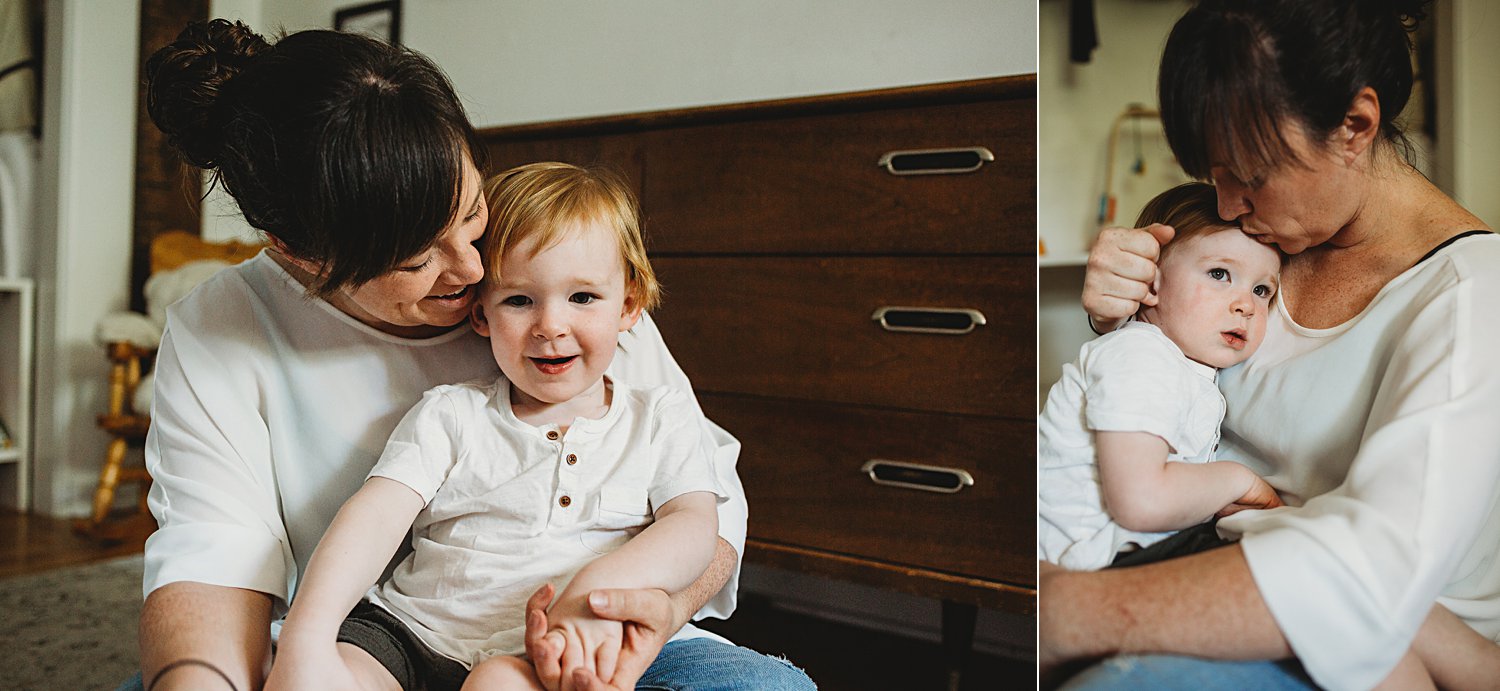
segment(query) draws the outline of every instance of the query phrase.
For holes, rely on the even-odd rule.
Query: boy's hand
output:
[[[581,669],[575,670],[571,681],[577,691],[631,691],[680,625],[673,601],[665,592],[653,589],[605,589],[591,592],[589,602],[593,613],[602,618],[622,622],[624,637],[612,679]],[[545,610],[550,605],[555,591],[550,584],[539,589],[528,602],[526,626],[527,653],[544,685],[551,690],[561,685],[560,660],[564,641],[545,637],[549,627]]]
[[[1247,469],[1246,473],[1250,476],[1250,485],[1239,498],[1216,513],[1217,517],[1222,518],[1244,510],[1277,508],[1284,505],[1276,491],[1262,478]]]
[[[590,610],[587,600],[587,594],[574,597],[570,596],[556,602],[547,616],[549,629],[544,638],[549,648],[562,650],[558,665],[560,677],[557,687],[563,691],[574,691],[575,670],[585,670],[589,675],[602,679],[613,679],[625,634],[622,623],[597,617]],[[538,677],[550,676],[539,673]]]

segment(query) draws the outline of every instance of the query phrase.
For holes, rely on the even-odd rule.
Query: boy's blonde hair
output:
[[[1171,241],[1162,248],[1159,260],[1164,259],[1173,248],[1184,244],[1187,240],[1216,231],[1240,227],[1237,222],[1224,220],[1219,217],[1216,191],[1214,186],[1203,182],[1188,182],[1160,193],[1146,204],[1136,220],[1135,227],[1140,228],[1156,223],[1169,225],[1176,231]]]
[[[628,294],[642,310],[650,311],[659,304],[661,290],[647,257],[640,228],[638,206],[629,189],[618,176],[606,170],[553,162],[543,162],[520,166],[491,177],[484,185],[489,212],[489,223],[480,248],[485,267],[484,287],[493,288],[504,255],[525,242],[535,240],[535,253],[549,248],[563,239],[563,233],[575,223],[597,222],[614,231],[622,252]]]

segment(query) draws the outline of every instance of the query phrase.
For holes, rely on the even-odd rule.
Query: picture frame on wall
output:
[[[339,31],[363,34],[396,45],[400,45],[401,4],[400,0],[383,0],[376,2],[368,2],[337,9],[334,14],[334,28]]]

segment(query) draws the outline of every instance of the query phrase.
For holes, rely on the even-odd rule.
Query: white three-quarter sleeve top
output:
[[[1290,645],[1317,684],[1332,689],[1366,689],[1383,680],[1404,653],[1436,600],[1492,640],[1500,633],[1500,369],[1500,236],[1488,234],[1460,239],[1389,282],[1359,315],[1332,329],[1306,329],[1293,322],[1280,303],[1271,313],[1265,342],[1249,361],[1219,374],[1228,409],[1219,458],[1243,461],[1277,487],[1291,507],[1239,513],[1218,523],[1222,534],[1239,535],[1254,581]]]

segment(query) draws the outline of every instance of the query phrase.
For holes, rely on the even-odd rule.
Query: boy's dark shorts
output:
[[[362,599],[341,624],[336,641],[357,646],[368,653],[387,669],[404,691],[458,691],[469,672],[463,665],[430,649],[394,615]]]
[[[1234,543],[1217,536],[1216,519],[1180,531],[1145,548],[1117,554],[1108,568],[1115,568],[1135,566],[1147,564],[1227,546]]]

